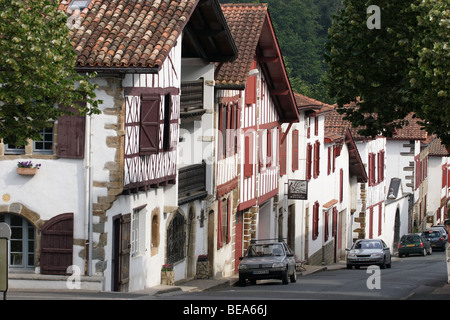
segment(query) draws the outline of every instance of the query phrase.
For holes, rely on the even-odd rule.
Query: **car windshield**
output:
[[[249,247],[249,248],[247,252],[247,257],[252,257],[271,256],[280,256],[284,255],[284,251],[282,245],[280,244],[254,244]]]
[[[420,239],[418,235],[405,235],[407,236],[403,236],[401,240],[402,243],[410,244],[420,242]]]
[[[354,246],[354,249],[381,249],[381,245],[379,241],[358,241],[360,242],[356,242]]]
[[[427,232],[423,232],[422,235],[428,238],[436,238],[440,237],[440,233],[437,231],[425,231]]]

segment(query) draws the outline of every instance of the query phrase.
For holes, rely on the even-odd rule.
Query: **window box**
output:
[[[31,176],[35,175],[37,172],[38,168],[24,168],[18,167],[17,169],[17,173],[20,175]]]

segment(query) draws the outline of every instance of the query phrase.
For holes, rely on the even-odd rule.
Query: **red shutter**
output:
[[[141,109],[140,132],[140,136],[139,151],[140,155],[148,155],[160,152],[159,151],[159,122],[160,96],[142,96]]]
[[[247,105],[256,103],[257,91],[257,76],[255,75],[247,78],[247,81],[245,89],[245,102]],[[251,65],[251,70],[256,69],[257,65],[256,61],[253,61]]]
[[[40,266],[42,274],[52,274],[63,275],[67,274],[67,268],[73,264],[72,260],[73,254],[73,213],[64,213],[66,214],[61,214],[51,219],[45,223],[41,230],[41,249]]]
[[[293,130],[292,135],[292,170],[294,171],[298,170],[299,150],[299,139],[298,130]]]
[[[330,175],[331,171],[331,164],[332,158],[331,160],[332,154],[332,147],[328,147],[328,157],[327,170],[327,174]]]
[[[369,210],[369,239],[372,239],[373,237],[373,208],[372,206]]]
[[[314,178],[317,178],[320,174],[320,143],[318,140],[315,142],[314,153],[314,167],[313,174]]]
[[[371,153],[369,153],[368,158],[369,164],[368,162],[369,176],[369,186],[371,186],[375,184],[375,154]]]
[[[339,202],[342,202],[343,200],[343,190],[344,192],[343,187],[343,169],[340,169],[340,173],[339,190]]]
[[[266,167],[271,167],[272,163],[272,129],[268,129],[267,132],[267,154],[266,163]]]
[[[329,232],[329,211],[327,211],[329,210],[325,211],[324,216],[325,214],[324,231],[324,241],[326,242],[328,240]]]
[[[446,165],[443,165],[442,168],[442,188],[445,188],[447,185],[447,169]]]
[[[312,238],[313,240],[317,239],[319,232],[318,233],[319,217],[319,204],[317,201],[314,203],[313,210],[313,225]]]
[[[84,158],[85,138],[85,116],[72,115],[74,116],[65,115],[58,119],[58,123],[57,130],[58,133],[57,138],[57,153],[60,158],[69,158],[80,159]]]
[[[230,243],[231,239],[231,219],[232,211],[231,198],[229,197],[227,201],[227,237],[226,242],[227,244]]]
[[[308,180],[308,182],[311,178],[312,160],[312,146],[309,142],[307,145],[306,158],[306,180]]]
[[[317,136],[319,132],[319,123],[318,119],[319,121],[318,117],[315,117],[315,129],[314,127],[315,131],[315,136]]]
[[[378,226],[378,236],[380,236],[382,232],[382,204],[379,205],[379,209]]]
[[[286,138],[280,146],[280,175],[284,175],[286,174],[287,162],[287,153]],[[280,136],[280,140],[283,135],[283,132]]]
[[[248,177],[252,176],[253,172],[253,133],[246,133],[244,139],[245,144],[244,157],[244,177]]]
[[[338,211],[336,207],[333,207],[333,211],[332,232],[332,236],[335,237],[336,237],[337,233],[337,223]],[[336,239],[335,241],[337,241]]]
[[[218,249],[222,248],[223,244],[223,225],[222,221],[223,209],[223,201],[218,201],[218,215],[217,242],[217,249]]]

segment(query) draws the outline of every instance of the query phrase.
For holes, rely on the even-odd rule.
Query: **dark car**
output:
[[[257,241],[252,243],[251,243],[246,252],[245,256],[240,258],[241,261],[239,265],[239,284],[243,286],[245,285],[247,279],[254,283],[259,279],[278,279],[282,280],[283,284],[288,284],[290,278],[290,282],[296,282],[297,278],[297,274],[295,268],[295,259],[293,254],[285,242],[281,241]]]
[[[446,245],[446,241],[443,234],[438,230],[433,229],[429,229],[422,232],[422,236],[424,236],[430,243],[432,248],[435,249],[439,249],[444,252]]]
[[[399,257],[403,257],[404,255],[408,256],[411,254],[420,254],[424,256],[428,254],[429,256],[432,252],[430,241],[429,241],[419,233],[409,234],[403,235],[400,241],[398,248],[398,253]]]
[[[350,249],[346,249],[347,253],[346,262],[348,270],[355,266],[357,269],[361,266],[380,265],[382,269],[391,267],[391,257],[390,250],[384,242],[383,240],[375,239],[362,239],[356,241]]]

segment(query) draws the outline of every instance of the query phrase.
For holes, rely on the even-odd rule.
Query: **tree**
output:
[[[76,54],[68,38],[69,30],[66,25],[67,19],[66,15],[58,10],[59,1],[43,0],[0,0],[0,47],[2,51],[0,58],[0,137],[6,143],[20,146],[25,145],[27,139],[40,139],[39,133],[43,128],[51,126],[53,121],[65,114],[72,114],[76,112],[82,115],[89,113],[99,113],[98,105],[101,101],[96,100],[95,90],[96,86],[88,81],[96,74],[86,75],[78,74],[75,70]]]
[[[405,116],[412,112],[421,119],[421,123],[427,131],[440,137],[444,144],[450,147],[449,86],[449,71],[448,67],[449,49],[445,46],[448,39],[448,24],[449,4],[442,0],[415,1],[405,0],[372,1],[344,0],[344,7],[334,21],[329,33],[329,41],[326,45],[325,61],[330,66],[325,81],[330,96],[335,97],[339,112],[356,127],[362,127],[360,133],[367,136],[385,135],[392,136],[396,129],[406,125]],[[381,28],[369,28],[366,21],[372,17],[367,8],[371,5],[377,5],[380,9]],[[430,21],[430,17],[437,17],[437,21]],[[445,11],[437,14],[437,9]]]

